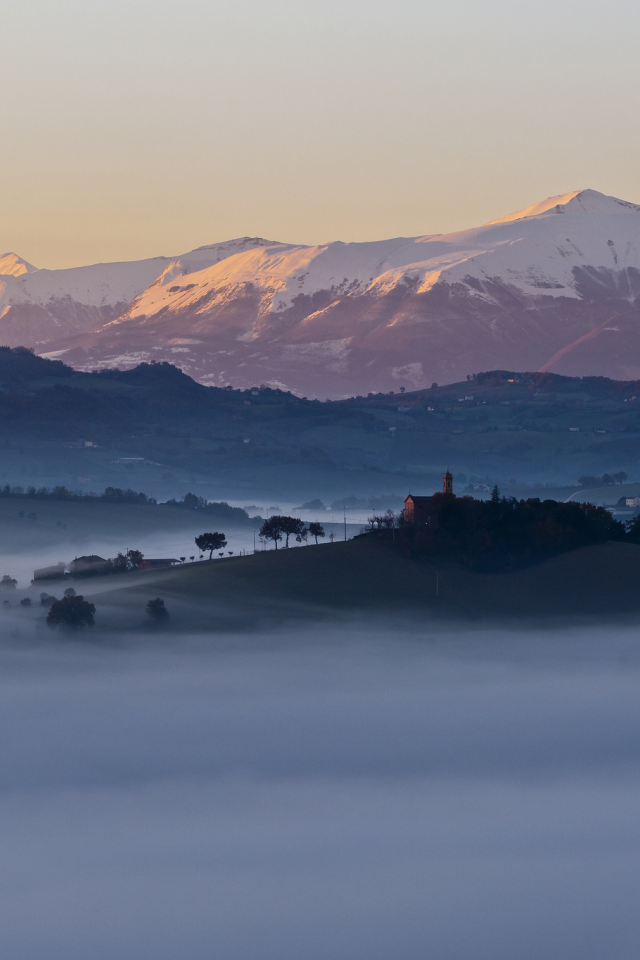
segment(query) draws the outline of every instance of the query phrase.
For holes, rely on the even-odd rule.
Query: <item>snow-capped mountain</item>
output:
[[[60,270],[38,269],[11,252],[0,256],[0,344],[33,346],[39,351],[53,340],[83,331],[95,329],[123,313],[135,298],[167,270],[170,263],[179,262],[182,274],[201,270],[254,245],[268,242],[260,239],[245,238],[198,248],[177,258],[159,257],[138,261],[100,264]]]
[[[263,382],[278,383],[307,396],[333,396],[450,382],[480,370],[496,368],[526,370],[546,368],[575,375],[596,374],[622,378],[640,378],[640,207],[588,189],[555,197],[479,227],[455,233],[363,243],[336,242],[318,246],[301,246],[248,238],[204,248],[176,258],[57,271],[38,271],[25,264],[25,273],[0,280],[11,288],[11,309],[3,313],[0,325],[39,296],[39,309],[77,332],[73,337],[36,336],[34,323],[25,337],[15,314],[12,338],[82,368],[132,365],[143,360],[171,360],[202,382],[248,386]],[[87,317],[90,309],[112,311],[99,325]],[[0,342],[7,342],[6,327],[0,326]],[[72,304],[85,304],[88,313],[82,314]],[[23,301],[15,301],[18,288],[25,290]],[[50,301],[44,293],[56,288]]]

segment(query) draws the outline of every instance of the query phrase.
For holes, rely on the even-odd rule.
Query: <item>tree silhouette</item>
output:
[[[15,589],[17,585],[17,580],[10,577],[10,575],[4,575],[0,581],[0,587],[11,589]]]
[[[60,600],[56,600],[51,606],[46,621],[47,625],[52,628],[60,627],[70,629],[76,629],[94,625],[95,605],[85,600],[82,595],[66,596]]]
[[[301,519],[293,517],[277,515],[273,515],[264,522],[261,528],[259,535],[268,540],[273,540],[277,550],[277,543],[285,537],[285,546],[289,547],[289,537],[293,535],[302,540],[305,526]]]
[[[289,537],[293,535],[297,538],[302,532],[305,525],[301,519],[287,516],[281,516],[280,518],[282,531],[286,537],[285,545],[287,549],[289,546]]]
[[[272,516],[263,522],[262,526],[259,532],[259,536],[264,539],[273,541],[277,551],[278,542],[282,540],[283,530],[280,522],[282,518],[279,516]]]
[[[393,510],[388,509],[381,519],[381,524],[387,529],[391,529],[396,526],[397,521],[397,517]]]
[[[214,532],[204,533],[195,538],[195,543],[201,552],[209,551],[209,558],[211,561],[213,552],[227,545],[227,541],[224,533]]]
[[[130,549],[124,554],[120,551],[115,558],[110,561],[111,567],[114,572],[124,572],[135,569],[140,565],[145,556],[139,551]]]
[[[321,523],[315,522],[311,522],[309,525],[309,534],[315,538],[315,543],[318,544],[318,538],[325,538],[325,532],[323,527]]]

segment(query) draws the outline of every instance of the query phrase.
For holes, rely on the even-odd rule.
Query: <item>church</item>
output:
[[[418,525],[425,524],[429,524],[433,514],[432,503],[432,496],[418,496],[408,495],[404,502],[404,519],[405,523]],[[453,494],[453,475],[447,470],[443,476],[442,485],[442,494]]]

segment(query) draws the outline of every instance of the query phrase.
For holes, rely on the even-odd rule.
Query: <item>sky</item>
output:
[[[536,4],[488,0],[323,1],[191,0],[55,0],[1,2],[2,40],[0,63],[0,252],[14,251],[39,267],[62,267],[100,261],[178,254],[206,243],[247,235],[300,243],[375,239],[454,231],[493,219],[549,196],[587,187],[639,203],[640,67],[636,45],[640,21],[640,6],[630,0],[540,0]]]

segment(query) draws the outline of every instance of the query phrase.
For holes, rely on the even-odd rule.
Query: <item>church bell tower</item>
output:
[[[448,469],[443,476],[443,487],[442,492],[445,494],[450,494],[454,491],[452,490],[453,478],[451,474]]]

